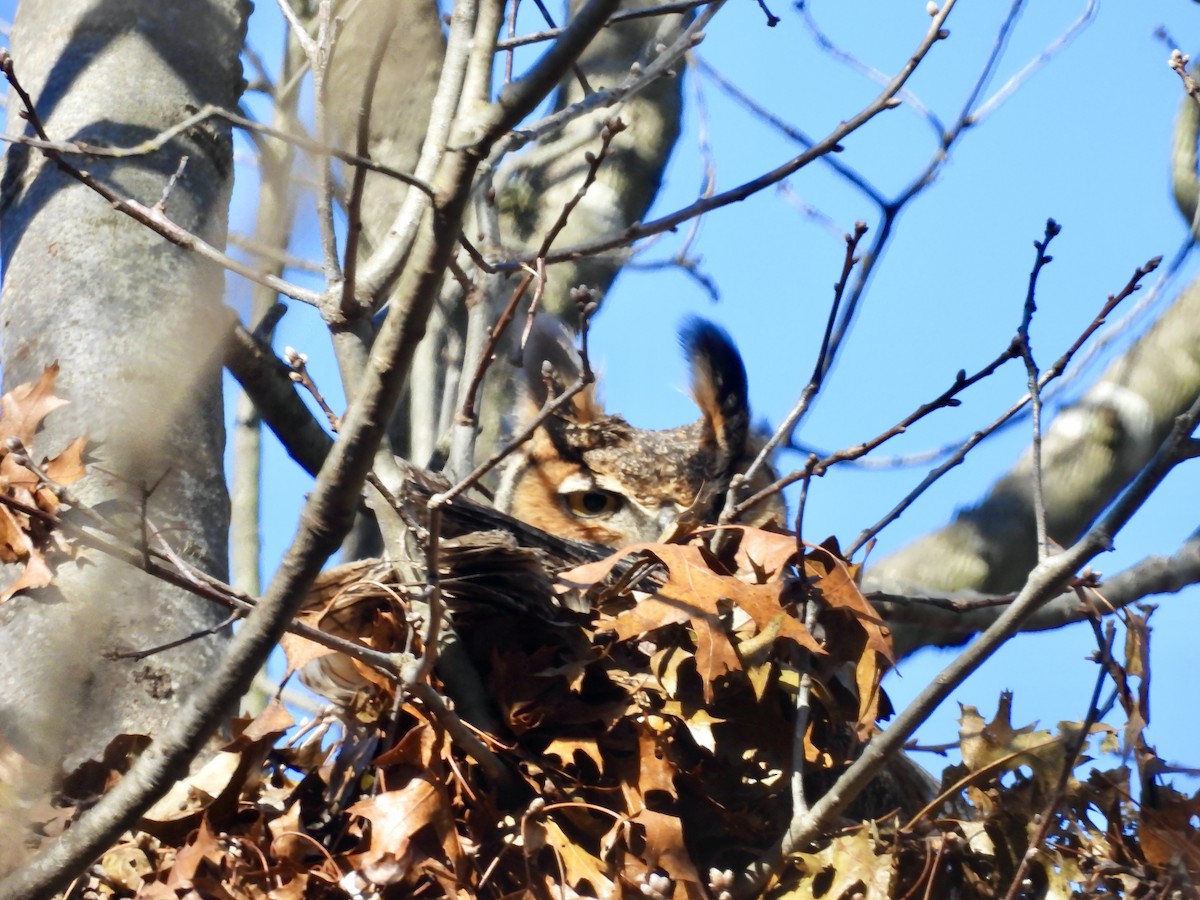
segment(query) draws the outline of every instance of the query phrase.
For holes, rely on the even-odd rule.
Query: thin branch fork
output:
[[[845,121],[809,149],[772,170],[735,188],[695,202],[668,215],[647,223],[635,223],[620,233],[585,242],[550,254],[545,258],[547,263],[575,260],[623,247],[644,237],[674,229],[681,224],[705,213],[745,199],[777,183],[815,160],[840,149],[841,141],[884,111],[901,105],[897,95],[921,62],[937,42],[950,36],[943,26],[956,1],[948,0],[935,15],[927,33],[911,57],[875,100],[856,115]],[[496,268],[501,271],[513,271],[533,261],[531,257],[496,263]]]
[[[1030,402],[1031,397],[1027,394],[985,428],[974,433],[953,456],[928,474],[907,496],[875,524],[861,533],[847,551],[847,555],[851,556],[899,516],[935,481],[962,462],[970,451],[984,439],[1013,418]],[[1119,303],[1141,287],[1140,279],[1156,269],[1162,257],[1156,257],[1137,269],[1125,286],[1118,294],[1109,296],[1101,310],[1072,344],[1038,379],[1039,390],[1061,375],[1072,358],[1086,342],[1103,324],[1107,316]],[[1015,357],[1020,354],[1016,347],[1009,347]]]
[[[117,210],[185,250],[190,250],[236,274],[295,300],[321,308],[325,305],[325,295],[301,287],[277,276],[261,272],[228,255],[168,218],[163,211],[161,201],[150,208],[132,198],[124,197],[66,159],[73,154],[117,159],[147,154],[161,149],[172,139],[210,118],[223,118],[238,127],[259,132],[328,158],[335,158],[355,168],[356,172],[372,171],[405,183],[432,198],[434,189],[421,179],[370,160],[363,154],[351,154],[310,139],[269,127],[215,106],[206,106],[183,121],[148,140],[129,148],[102,147],[81,142],[60,142],[52,140],[45,130],[29,96],[17,78],[13,61],[7,50],[0,47],[0,69],[23,102],[23,115],[31,124],[37,136],[3,135],[0,140],[29,146],[40,151],[64,172],[97,193]]]
[[[501,157],[545,135],[557,132],[571,121],[602,107],[610,107],[638,93],[659,78],[672,77],[676,74],[675,68],[691,49],[703,40],[703,29],[728,0],[710,0],[709,4],[683,31],[670,46],[662,50],[648,66],[635,67],[623,82],[613,87],[587,94],[579,101],[507,135],[493,149],[488,163],[494,164]]]
[[[536,278],[539,286],[530,310],[531,318],[537,306],[545,280],[543,260],[556,239],[567,225],[571,213],[583,199],[594,183],[601,166],[612,155],[611,143],[626,127],[618,117],[605,122],[600,131],[601,145],[597,152],[588,151],[584,157],[589,166],[583,180],[573,196],[567,200],[555,221],[547,232],[537,254],[538,265],[533,276],[527,275],[519,284],[496,322],[490,330],[487,343],[471,378],[457,421],[461,425],[472,425],[476,422],[475,404],[479,390],[488,369],[492,364],[499,343],[514,317],[517,304],[526,292],[531,282]],[[581,328],[586,330],[586,326],[581,318]]]
[[[604,27],[608,27],[632,20],[679,13],[685,13],[700,7],[710,5],[714,0],[681,0],[681,2],[664,3],[653,7],[627,10],[613,14],[607,21]],[[502,52],[553,39],[559,36],[564,30],[560,27],[553,27],[544,30],[499,40],[496,45],[496,52]]]
[[[834,287],[834,295],[827,318],[825,330],[813,372],[798,401],[759,452],[744,474],[735,478],[730,490],[752,479],[754,475],[766,462],[781,443],[796,427],[820,389],[831,362],[829,355],[831,335],[844,292],[853,268],[858,262],[857,249],[867,230],[866,224],[858,220],[855,224],[854,233],[843,236],[846,246],[841,275]],[[771,494],[773,485],[739,505],[726,504],[731,516],[736,516]],[[780,484],[775,490],[781,490],[784,485]]]
[[[938,408],[958,405],[957,394],[969,386],[988,376],[1007,361],[1020,356],[1020,348],[1015,341],[994,360],[969,378],[960,370],[955,383],[936,399],[920,407],[892,428],[866,443],[835,452],[803,470],[794,472],[742,502],[741,507],[747,507],[772,492],[806,477],[806,473],[819,476],[837,462],[860,458]],[[927,475],[925,479],[879,522],[862,532],[847,551],[849,557],[905,510],[935,481],[948,471],[961,463],[971,449],[1017,414],[1030,400],[1028,393],[985,428],[978,431],[965,441],[956,453]],[[1116,295],[1109,295],[1101,309],[1070,346],[1037,380],[1039,390],[1061,375],[1072,357],[1104,323],[1107,317],[1117,305],[1141,287],[1140,280],[1157,268],[1162,257],[1155,257],[1138,268],[1123,288]]]
[[[527,274],[518,284],[495,323],[489,331],[488,340],[481,355],[480,362],[474,371],[468,386],[463,404],[456,418],[456,424],[473,426],[477,420],[475,402],[487,371],[502,337],[515,315],[517,306],[533,281],[534,275]]]
[[[331,157],[345,164],[370,171],[404,183],[432,197],[432,189],[429,184],[409,173],[395,169],[365,156],[346,151],[300,134],[291,133],[251,119],[215,105],[207,104],[178,123],[137,144],[126,147],[104,146],[81,141],[57,141],[41,136],[34,138],[24,135],[0,135],[0,140],[46,151],[54,151],[65,156],[73,155],[120,159],[151,154],[162,149],[173,139],[214,118],[224,119],[235,127],[282,141],[313,154]]]
[[[1158,556],[1144,559],[1124,570],[1098,580],[1092,576],[1078,579],[1065,591],[1048,601],[1021,628],[1025,632],[1055,629],[1093,617],[1093,607],[1107,617],[1151,595],[1177,592],[1190,585],[1200,583],[1200,537],[1192,537],[1170,557]],[[915,648],[903,635],[919,631],[922,646],[954,646],[986,628],[1002,610],[1014,602],[1016,594],[995,596],[966,592],[935,596],[919,596],[904,591],[894,593],[886,589],[867,592],[867,597],[892,628],[898,656],[904,656]],[[1099,602],[1082,603],[1080,591]],[[1187,444],[1180,447],[1181,457],[1187,457]]]
[[[947,131],[937,126],[937,146],[924,169],[890,201],[877,201],[881,214],[874,241],[866,252],[854,286],[850,293],[832,342],[833,353],[837,353],[857,313],[859,305],[875,266],[891,238],[899,213],[915,197],[933,183],[937,173],[945,166],[951,148],[968,129],[996,109],[1011,92],[1056,53],[1066,46],[1090,19],[1095,9],[1095,0],[1089,0],[1084,11],[1037,59],[1027,65],[977,110],[973,108],[995,70],[1007,43],[1006,38],[1022,10],[1023,0],[1011,0],[1008,13],[995,38],[978,76],[968,91],[968,97],[955,120]],[[879,193],[873,189],[868,195],[874,197]]]
[[[1025,852],[1020,856],[1021,862],[1012,878],[1004,900],[1017,900],[1025,880],[1025,874],[1037,855],[1052,825],[1056,823],[1058,810],[1065,797],[1069,781],[1093,727],[1101,719],[1100,697],[1108,672],[1103,661],[1112,659],[1112,650],[1115,634],[1111,629],[1106,639],[1101,633],[1098,625],[1093,622],[1096,632],[1100,665],[1087,713],[1081,726],[1068,745],[1052,796],[1040,816]]]
[[[594,383],[595,377],[588,362],[587,345],[588,321],[596,306],[592,305],[581,310],[581,371],[576,381],[560,394],[547,401],[532,420],[506,444],[448,490],[432,496],[428,502],[430,510],[439,509],[464,493],[532,437],[535,432],[550,418],[559,412],[590,384]]]
[[[1036,293],[1037,281],[1042,269],[1053,260],[1047,253],[1050,243],[1061,231],[1061,227],[1052,219],[1047,219],[1043,240],[1034,242],[1037,253],[1034,265],[1030,273],[1029,282],[1022,318],[1015,343],[1026,366],[1032,421],[1032,487],[1037,553],[1037,559],[1041,560],[1048,556],[1050,547],[1047,533],[1046,514],[1042,473],[1042,433],[1041,424],[1042,400],[1039,382],[1039,373],[1033,354],[1029,331],[1036,308]]]
[[[963,369],[958,372],[953,383],[937,397],[921,405],[890,428],[866,442],[836,451],[806,464],[804,469],[791,472],[739,503],[736,511],[740,513],[774,493],[798,481],[820,476],[837,463],[859,459],[894,437],[907,431],[911,426],[938,409],[957,407],[961,402],[957,396],[971,386],[990,376],[1003,365],[1020,354],[1011,342],[998,356],[970,376]],[[1018,406],[1006,413],[1004,418],[973,436],[969,443],[971,447],[1025,405],[1023,400]]]

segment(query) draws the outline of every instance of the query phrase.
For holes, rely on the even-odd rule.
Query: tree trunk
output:
[[[229,503],[221,472],[224,446],[219,356],[228,321],[221,311],[223,273],[119,213],[38,151],[14,144],[6,155],[0,213],[4,276],[2,300],[4,389],[36,379],[46,365],[59,360],[58,394],[71,404],[49,416],[34,457],[53,455],[77,435],[89,436],[90,475],[75,486],[80,497],[147,542],[158,532],[190,563],[224,578]],[[44,763],[67,765],[98,753],[115,733],[153,733],[208,671],[221,651],[221,637],[206,636],[142,658],[113,659],[113,653],[143,650],[213,628],[224,612],[93,553],[59,562],[52,587],[15,596],[0,613],[0,725],[7,740]],[[17,11],[11,41],[16,72],[52,140],[127,147],[145,141],[207,103],[233,108],[243,87],[239,58],[249,4],[242,0],[197,0],[175,3],[102,0],[28,0]],[[119,194],[151,206],[161,201],[169,219],[218,247],[224,244],[232,176],[232,144],[228,125],[211,119],[176,136],[158,151],[129,158],[67,157]],[[10,91],[8,133],[29,133],[18,98]]]
[[[1184,288],[1159,321],[1104,373],[1079,402],[1057,414],[1043,437],[1042,460],[1048,537],[1064,547],[1072,544],[1150,459],[1178,416],[1187,409],[1200,392],[1200,349],[1195,340],[1196,325],[1200,320],[1200,281]],[[871,567],[866,578],[868,587],[902,593],[908,590],[1006,592],[1018,589],[1037,561],[1032,481],[1032,458],[1028,450],[1009,473],[996,482],[982,502],[960,512],[950,524],[917,540]]]

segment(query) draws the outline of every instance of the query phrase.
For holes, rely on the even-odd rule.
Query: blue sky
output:
[[[1168,166],[1172,120],[1183,93],[1155,30],[1163,25],[1187,50],[1200,26],[1200,5],[1176,2],[1102,4],[1085,30],[992,114],[962,137],[935,183],[907,207],[871,283],[846,349],[799,436],[806,443],[831,450],[870,438],[946,387],[960,367],[972,372],[1006,346],[1020,319],[1034,248],[1049,216],[1064,226],[1039,284],[1033,348],[1042,365],[1052,361],[1139,265],[1154,255],[1174,256],[1186,230],[1170,199]],[[786,414],[809,375],[843,254],[840,235],[860,218],[874,229],[879,217],[873,203],[818,162],[787,180],[787,196],[775,188],[707,216],[690,251],[721,292],[717,302],[679,270],[629,271],[618,280],[594,326],[593,348],[608,405],[642,427],[667,427],[695,418],[673,333],[684,316],[698,312],[726,326],[745,355],[756,416],[772,424]],[[795,8],[777,0],[769,4],[783,21],[771,29],[752,0],[733,0],[711,25],[698,53],[711,65],[786,121],[818,138],[871,100],[879,86],[817,46]],[[1001,689],[1015,691],[1015,723],[1081,718],[1095,677],[1090,629],[1079,627],[1059,633],[1018,638],[957,691],[918,735],[929,744],[954,740],[959,701],[991,713]],[[1192,645],[1200,624],[1200,589],[1165,599],[1154,618],[1154,717],[1148,737],[1165,759],[1200,766],[1200,725],[1188,700],[1196,673]],[[907,59],[929,24],[923,0],[815,0],[810,13],[836,45],[869,66],[891,74]],[[996,36],[1005,4],[960,3],[949,18],[950,37],[936,46],[908,86],[945,124],[954,120]],[[719,190],[735,186],[797,154],[797,146],[724,95],[711,80],[689,76],[688,98],[704,97]],[[845,544],[904,495],[925,475],[922,468],[875,471],[846,468],[832,472],[810,490],[805,532],[812,540],[835,534]],[[1029,441],[1024,424],[988,440],[880,537],[881,555],[944,523],[956,508],[975,502]],[[840,158],[888,196],[904,187],[939,146],[929,123],[906,106],[884,114],[847,140]],[[1200,473],[1195,463],[1175,474],[1096,567],[1113,572],[1150,554],[1171,552],[1197,527]],[[967,437],[1023,394],[1024,372],[1012,365],[991,381],[972,389],[959,409],[941,411],[886,447],[887,454],[924,450]],[[267,459],[264,571],[269,573],[292,536],[307,482],[272,442]],[[1085,7],[1077,2],[1030,4],[1013,31],[985,98],[1060,35]],[[702,181],[697,103],[690,102],[687,123],[655,210],[661,214],[692,202]],[[336,403],[337,391],[326,337],[316,317],[299,308],[285,317],[278,340],[309,353],[322,388]],[[887,686],[900,706],[951,658],[944,652],[927,652],[907,662]],[[250,41],[269,60],[278,58],[279,16],[272,2],[257,4]],[[240,164],[231,228],[252,230],[254,173]],[[1163,290],[1157,309],[1198,272],[1192,258]],[[1059,402],[1078,395],[1112,355],[1111,351],[1063,391]],[[667,259],[682,245],[682,231],[647,250],[646,259]],[[231,276],[229,302],[243,305],[248,286]],[[1143,319],[1118,336],[1112,348],[1121,350],[1149,320]],[[317,258],[311,227],[293,248]],[[797,200],[820,211],[832,228],[799,210]],[[519,67],[537,57],[533,48],[517,58]],[[791,469],[799,458],[783,457],[779,468]]]

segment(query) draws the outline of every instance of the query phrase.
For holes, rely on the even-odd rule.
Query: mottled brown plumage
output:
[[[665,430],[634,429],[622,417],[605,413],[592,386],[576,396],[568,412],[550,417],[508,465],[496,500],[498,508],[543,530],[576,540],[611,546],[658,540],[682,525],[715,521],[731,478],[748,467],[759,446],[751,434],[745,374],[740,357],[726,334],[709,323],[693,319],[681,331],[681,343],[693,366],[693,395],[703,415],[696,423]],[[547,324],[534,330],[525,352],[525,381],[520,419],[529,422],[543,405],[550,389],[560,393],[578,378],[579,361],[561,328]],[[754,525],[783,524],[784,506],[777,496],[756,507],[743,522]],[[766,468],[752,482],[756,489],[766,485],[774,474]]]
[[[669,536],[682,527],[715,521],[731,477],[748,466],[758,448],[750,431],[744,368],[726,334],[698,320],[684,329],[683,343],[693,368],[693,394],[703,414],[696,423],[660,431],[639,429],[604,411],[592,387],[576,396],[569,413],[549,419],[508,463],[496,504],[501,511],[551,535],[536,543],[519,529],[502,530],[469,501],[459,501],[446,516],[439,551],[442,597],[467,640],[495,641],[503,628],[515,628],[526,637],[545,627],[556,641],[576,632],[555,624],[561,599],[552,591],[548,570],[566,561],[583,559],[564,549],[587,550],[571,544],[551,548],[543,542],[560,538],[613,548]],[[385,623],[405,620],[397,602],[410,600],[410,587],[398,583],[392,564],[384,560],[363,560],[324,572],[306,604],[309,621],[330,634],[369,641]],[[520,419],[535,416],[551,390],[559,394],[577,379],[579,360],[561,326],[538,326],[527,348]],[[370,701],[376,692],[361,666],[337,654],[314,660],[300,674],[310,688],[346,708]],[[744,524],[783,524],[784,506],[777,496],[754,509]],[[414,504],[408,515],[420,520],[427,491],[444,489],[446,485],[414,483],[406,496]],[[775,475],[767,468],[753,481],[757,490]],[[479,531],[463,530],[475,509]]]

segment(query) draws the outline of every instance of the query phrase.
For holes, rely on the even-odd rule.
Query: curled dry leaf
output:
[[[787,900],[817,900],[822,897],[833,898],[859,896],[867,900],[885,900],[893,896],[892,887],[895,874],[895,860],[892,854],[880,851],[880,834],[874,826],[868,825],[835,839],[818,853],[800,853],[795,856],[809,877],[778,896]]]
[[[0,561],[22,565],[21,573],[0,591],[0,604],[22,591],[46,587],[53,579],[52,552],[72,552],[70,546],[57,539],[47,522],[23,510],[37,509],[49,514],[56,514],[61,503],[55,493],[43,485],[38,475],[18,462],[6,444],[13,438],[28,452],[45,417],[68,402],[53,394],[59,367],[56,363],[46,367],[37,382],[22,384],[0,397],[0,493],[15,503],[0,506]],[[71,485],[85,475],[83,453],[87,439],[79,437],[51,459],[42,459],[41,465],[48,478],[60,485]]]
[[[10,438],[17,438],[27,449],[32,446],[34,437],[46,416],[69,402],[54,395],[54,389],[59,367],[56,361],[45,368],[38,382],[22,384],[0,397],[1,412],[0,417],[0,446]]]
[[[686,625],[694,632],[696,665],[704,683],[706,702],[712,702],[714,682],[722,676],[742,669],[742,663],[722,618],[732,606],[749,616],[758,632],[777,629],[777,639],[790,641],[813,653],[824,654],[822,646],[781,602],[782,584],[776,581],[764,584],[748,583],[727,573],[703,546],[695,543],[685,545],[644,543],[631,546],[601,561],[574,568],[560,576],[560,582],[586,592],[602,582],[620,562],[632,555],[641,555],[665,567],[666,577],[652,593],[610,621],[601,621],[597,630],[613,632],[620,641],[642,637],[669,625]]]

